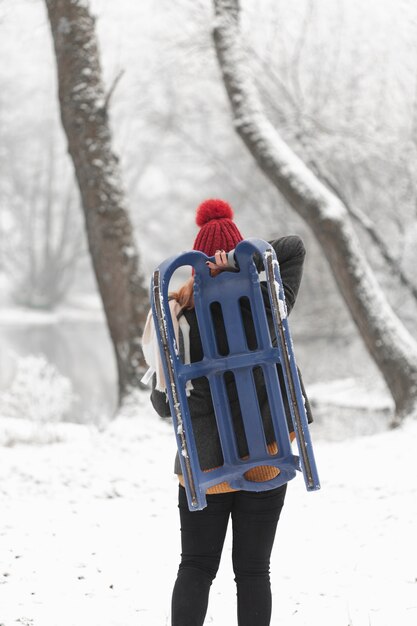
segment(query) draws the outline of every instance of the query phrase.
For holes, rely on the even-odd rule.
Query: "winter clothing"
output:
[[[142,338],[142,347],[146,363],[150,368],[143,378],[147,379],[150,375],[155,374],[154,388],[158,391],[165,393],[166,387],[165,377],[161,359],[160,358],[159,347],[155,327],[153,323],[152,310],[150,310],[148,314]],[[169,305],[177,345],[181,345],[183,362],[187,364],[190,363],[189,326],[182,313],[182,308],[178,302],[171,298]],[[186,387],[188,390],[192,389],[191,381],[188,381]]]
[[[229,519],[231,515],[233,526],[233,541],[232,558],[237,588],[238,620],[239,626],[266,626],[270,624],[272,602],[269,573],[270,557],[277,525],[284,502],[287,484],[273,490],[261,492],[250,492],[244,491],[207,496],[208,507],[198,512],[189,512],[184,487],[179,487],[179,505],[181,529],[182,556],[172,598],[172,626],[202,626],[206,615],[210,586],[217,573]]]
[[[238,243],[243,240],[242,236],[234,222],[232,221],[233,215],[233,211],[229,204],[221,200],[215,199],[211,199],[203,202],[197,209],[196,220],[197,225],[201,227],[194,242],[193,249],[200,251],[212,258],[217,250],[224,250],[226,253],[235,248]]]

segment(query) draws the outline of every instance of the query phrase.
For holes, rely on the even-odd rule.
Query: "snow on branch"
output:
[[[291,205],[298,205],[302,210],[304,216],[308,221],[311,207],[320,212],[320,220],[344,220],[346,210],[339,198],[329,191],[306,165],[281,138],[266,116],[249,69],[249,65],[239,26],[239,0],[214,0],[215,14],[213,35],[216,51],[224,82],[232,108],[235,128],[261,168],[280,189]]]

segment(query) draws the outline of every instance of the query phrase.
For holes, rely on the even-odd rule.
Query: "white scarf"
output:
[[[166,392],[166,382],[159,349],[159,344],[153,319],[152,310],[150,310],[148,314],[142,338],[142,347],[145,360],[149,368],[140,381],[147,385],[154,373],[156,373],[156,389],[162,392]],[[175,336],[177,352],[179,355],[180,337],[180,329],[184,347],[184,352],[183,359],[185,364],[190,364],[190,328],[185,316],[181,314],[182,308],[176,299],[169,300],[169,305]],[[187,381],[186,388],[187,396],[193,387],[191,381]]]

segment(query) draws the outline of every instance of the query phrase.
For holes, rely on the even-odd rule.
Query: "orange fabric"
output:
[[[265,465],[267,466],[258,466],[249,470],[245,474],[245,478],[254,482],[263,482],[276,477],[279,473],[279,469],[275,467]],[[237,491],[236,489],[232,489],[227,481],[225,481],[207,489],[206,494],[217,494]],[[278,452],[278,448],[276,442],[267,445],[268,451],[272,456]],[[178,478],[180,483],[183,487],[185,486],[183,476],[179,474]],[[290,436],[291,443],[295,438],[295,433],[291,431]],[[213,468],[205,471],[208,472],[218,468]]]

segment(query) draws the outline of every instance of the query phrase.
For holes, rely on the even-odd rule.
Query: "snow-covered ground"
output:
[[[144,395],[128,416],[122,415],[103,432],[89,426],[60,424],[36,425],[37,429],[49,429],[49,440],[60,440],[46,445],[21,444],[24,430],[35,427],[23,420],[0,418],[1,439],[12,443],[15,432],[15,444],[0,448],[1,501],[0,546],[0,625],[5,626],[162,626],[170,623],[170,597],[179,557],[179,528],[176,504],[177,487],[172,471],[175,444],[171,425],[159,420]],[[400,430],[338,442],[316,441],[315,448],[322,484],[321,492],[307,493],[299,476],[290,485],[272,557],[273,623],[282,626],[394,626],[414,626],[417,622],[417,558],[416,539],[417,498],[416,465],[417,422],[409,422]],[[228,536],[218,577],[213,584],[206,624],[235,625],[235,592],[230,554],[232,545]]]

